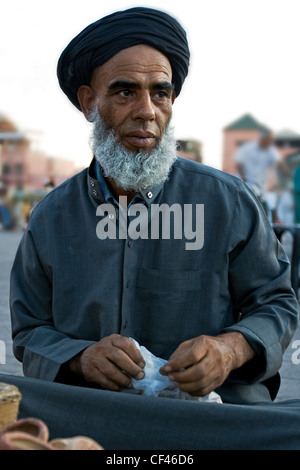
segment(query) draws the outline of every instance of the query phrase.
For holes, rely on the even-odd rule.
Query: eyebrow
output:
[[[131,89],[129,90],[137,89],[141,88],[139,84],[135,82],[123,80],[117,80],[109,85],[108,89],[114,91],[112,90],[121,89]],[[151,86],[152,89],[157,90],[166,90],[172,92],[174,89],[174,85],[169,82],[157,82]]]

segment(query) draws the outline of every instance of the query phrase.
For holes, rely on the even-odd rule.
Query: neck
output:
[[[107,178],[107,182],[115,198],[116,199],[117,199],[121,196],[126,196],[128,204],[132,201],[136,193],[133,191],[129,191],[125,190],[122,188],[120,188],[112,178]]]

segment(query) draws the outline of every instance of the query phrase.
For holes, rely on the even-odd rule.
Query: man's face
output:
[[[267,133],[267,134],[262,137],[261,136],[260,143],[260,147],[264,149],[269,147],[273,145],[275,142],[275,138],[273,134],[271,133]]]
[[[79,89],[78,96],[83,112],[87,117],[92,106],[96,104],[101,115],[108,129],[113,130],[117,139],[126,149],[134,152],[143,151],[148,151],[154,148],[161,139],[172,114],[172,105],[175,99],[172,84],[172,70],[168,59],[157,50],[146,45],[138,45],[121,51],[103,65],[95,69],[92,75],[90,87],[84,86]]]

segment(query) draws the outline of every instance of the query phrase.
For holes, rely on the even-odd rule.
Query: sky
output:
[[[300,0],[163,0],[134,1],[126,0],[111,0],[106,2],[99,0],[10,0],[6,2],[2,0],[1,11],[0,44],[0,112],[16,123],[18,128],[34,137],[40,148],[50,156],[55,156],[74,160],[77,167],[88,166],[91,156],[88,140],[91,126],[60,90],[56,75],[56,67],[59,56],[70,40],[89,24],[112,12],[138,6],[145,6],[164,10],[179,20],[187,33],[191,54],[190,70],[181,93],[173,107],[173,121],[178,139],[195,139],[202,142],[204,163],[220,169],[222,165],[222,134],[224,127],[247,112],[276,131],[287,129],[300,133],[300,30],[299,26]]]

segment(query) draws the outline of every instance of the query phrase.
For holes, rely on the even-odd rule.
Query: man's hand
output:
[[[168,375],[171,380],[182,390],[194,396],[204,396],[213,391],[225,381],[231,371],[240,367],[246,362],[254,357],[255,353],[242,334],[238,332],[230,332],[216,337],[206,336],[201,336],[181,343],[161,370],[162,375]]]
[[[118,391],[123,388],[131,388],[131,377],[139,380],[143,378],[144,374],[143,370],[145,363],[141,354],[132,341],[128,338],[113,334],[90,346],[81,353],[69,361],[69,367],[71,371],[83,376],[86,381],[97,383],[104,388],[114,391]]]

